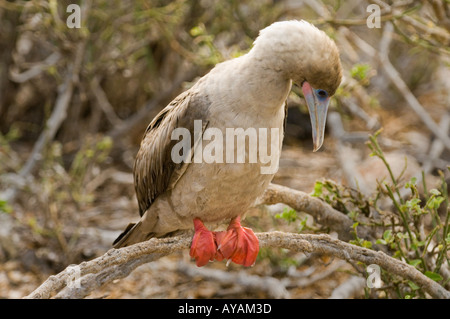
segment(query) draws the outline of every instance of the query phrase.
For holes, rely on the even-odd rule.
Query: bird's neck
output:
[[[261,61],[254,58],[251,54],[243,55],[239,64],[240,76],[236,76],[233,86],[242,96],[246,96],[251,105],[249,107],[256,112],[270,113],[277,112],[286,100],[291,88],[292,82],[286,75],[274,68],[269,68]]]

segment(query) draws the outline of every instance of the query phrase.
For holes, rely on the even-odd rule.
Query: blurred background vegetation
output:
[[[423,233],[425,242],[414,249],[404,238],[396,239],[386,229],[369,244],[357,238],[353,243],[368,246],[385,245],[392,254],[413,262],[420,270],[439,274],[435,279],[449,289],[448,222],[448,192],[450,148],[449,136],[450,116],[450,4],[445,0],[346,1],[278,0],[177,0],[15,1],[0,0],[0,262],[0,297],[14,298],[26,295],[51,274],[58,272],[70,264],[93,258],[104,253],[125,225],[138,217],[131,172],[134,159],[144,130],[153,117],[178,94],[190,86],[217,63],[244,54],[249,50],[260,29],[280,20],[306,19],[328,33],[338,44],[345,73],[343,82],[332,102],[323,151],[312,154],[309,118],[301,92],[296,86],[289,98],[289,116],[283,155],[275,182],[308,192],[320,197],[324,194],[317,185],[332,193],[322,198],[348,214],[363,215],[369,210],[344,209],[349,202],[354,206],[356,196],[344,201],[338,187],[356,190],[376,210],[402,210],[382,181],[386,177],[399,196],[412,196],[409,209],[422,212],[413,229],[408,227],[399,231]],[[334,261],[280,251],[263,251],[251,273],[282,278],[301,276],[311,280],[299,288],[287,286],[290,297],[326,298],[332,295],[333,289],[351,278],[364,276],[355,265],[335,265]],[[128,297],[273,297],[268,292],[240,290],[232,285],[208,282],[175,270],[155,279],[161,268],[154,266],[105,290],[99,296]],[[294,219],[286,207],[271,207],[268,211],[250,216],[247,221],[255,230],[326,231],[305,215]],[[358,297],[426,297],[417,286],[386,277],[396,288],[366,291]],[[66,21],[72,12],[65,11],[71,2],[81,6],[81,28],[68,28]],[[376,4],[381,11],[381,28],[368,28],[369,4]],[[382,127],[378,140],[385,153],[375,152],[364,144]],[[383,159],[396,177],[391,179]],[[426,249],[436,249],[427,260]],[[157,289],[139,289],[144,283]],[[120,284],[122,294],[111,292]],[[408,257],[405,249],[412,253],[417,257]],[[240,270],[232,265],[226,271]]]

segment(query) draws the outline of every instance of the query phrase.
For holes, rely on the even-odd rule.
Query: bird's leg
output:
[[[209,261],[213,261],[216,255],[217,249],[215,238],[215,234],[206,228],[202,221],[198,218],[193,219],[195,232],[192,242],[190,252],[190,257],[195,258],[197,266],[200,267],[206,265]]]
[[[229,259],[234,263],[243,265],[247,267],[254,264],[259,251],[259,243],[258,239],[254,233],[250,228],[242,227],[240,223],[240,216],[232,219],[226,231],[216,233],[217,251],[216,259],[224,258]]]

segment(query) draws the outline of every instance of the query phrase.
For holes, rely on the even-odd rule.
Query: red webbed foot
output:
[[[199,218],[194,218],[194,225],[195,233],[192,242],[190,252],[190,257],[195,258],[197,266],[200,267],[206,265],[209,261],[213,261],[216,255],[217,251],[217,247],[215,239],[215,234],[207,229],[203,223]]]
[[[254,264],[259,251],[259,243],[258,239],[254,233],[250,228],[242,227],[240,223],[240,215],[231,221],[227,231],[216,233],[217,251],[216,260],[229,259],[233,262],[248,267]]]

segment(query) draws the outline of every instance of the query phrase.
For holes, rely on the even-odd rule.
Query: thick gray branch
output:
[[[191,244],[192,233],[189,232],[178,236],[170,238],[158,239],[154,238],[148,241],[119,249],[112,249],[102,256],[88,262],[84,262],[77,266],[71,266],[57,275],[49,277],[43,284],[25,298],[51,298],[56,292],[58,298],[81,298],[86,296],[92,291],[102,285],[113,280],[127,276],[130,272],[138,266],[162,256],[178,251],[188,249]],[[298,234],[279,232],[256,233],[260,243],[260,247],[275,247],[310,253],[322,253],[345,260],[362,262],[367,265],[376,264],[391,273],[412,281],[433,297],[450,299],[450,293],[437,283],[425,276],[414,267],[380,252],[375,251],[349,244],[324,234]],[[74,285],[70,289],[67,284],[73,282],[73,269],[79,269],[79,286]]]
[[[337,232],[340,239],[346,241],[353,239],[352,233],[353,231],[352,226],[354,222],[344,214],[336,210],[328,204],[317,198],[311,196],[304,192],[296,190],[283,186],[275,184],[269,184],[268,188],[259,200],[258,204],[265,204],[269,205],[279,203],[283,203],[289,206],[299,212],[304,212],[314,217],[318,223],[331,229]],[[358,231],[358,236],[362,238],[368,238],[368,231],[361,227]]]

